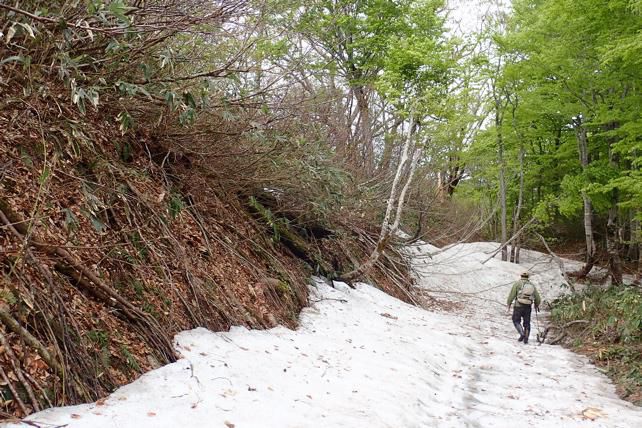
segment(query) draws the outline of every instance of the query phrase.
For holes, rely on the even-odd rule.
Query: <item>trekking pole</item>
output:
[[[536,316],[537,334],[537,341],[540,347],[543,342],[544,340],[545,339],[541,337],[541,332],[539,323],[539,319],[538,314],[539,311],[536,307],[535,312],[536,312]]]

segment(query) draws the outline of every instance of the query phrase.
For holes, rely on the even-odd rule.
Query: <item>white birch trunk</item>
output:
[[[376,263],[381,255],[384,251],[390,238],[396,231],[399,225],[402,212],[405,195],[412,179],[419,155],[418,151],[413,152],[411,163],[408,169],[407,179],[399,195],[399,186],[409,159],[409,153],[411,148],[416,127],[411,119],[409,135],[404,144],[402,153],[392,185],[390,195],[387,201],[386,210],[382,224],[380,234],[375,248],[365,262],[348,273],[339,276],[339,280],[347,282],[351,282],[367,273]],[[393,223],[391,224],[391,217],[394,210],[395,212]]]
[[[593,235],[592,214],[592,204],[590,199],[586,192],[582,190],[582,196],[584,208],[584,224],[586,247],[586,264],[580,273],[580,277],[586,276],[590,271],[595,261],[596,248]],[[586,129],[583,125],[581,117],[575,119],[575,127],[580,163],[583,169],[587,168],[589,164],[588,143],[588,139]]]

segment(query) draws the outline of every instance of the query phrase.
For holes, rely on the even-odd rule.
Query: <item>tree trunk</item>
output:
[[[513,217],[513,234],[514,236],[519,228],[520,216],[523,203],[524,185],[524,167],[525,149],[523,139],[518,131],[515,113],[517,106],[517,100],[515,99],[512,110],[512,125],[516,136],[520,142],[519,161],[519,190],[517,204]],[[511,247],[511,262],[519,264],[519,249],[521,245],[521,237],[515,241]]]
[[[463,177],[464,173],[465,167],[461,165],[461,161],[458,156],[450,156],[449,161],[448,170],[443,173],[443,176],[446,177],[442,183],[443,189],[441,190],[442,194],[452,197],[457,186]]]
[[[363,86],[359,86],[353,89],[357,102],[357,106],[359,113],[359,122],[360,126],[358,139],[359,143],[355,148],[357,151],[356,155],[358,159],[361,156],[362,166],[367,177],[373,176],[374,168],[374,153],[372,127],[368,99],[366,91]]]
[[[586,247],[586,253],[585,266],[577,273],[580,278],[586,277],[591,270],[595,262],[596,250],[593,233],[592,216],[592,204],[590,199],[586,192],[582,190],[582,196],[584,208],[584,224]],[[576,136],[578,147],[580,164],[585,171],[589,164],[588,141],[586,128],[583,125],[581,116],[578,116],[574,121]]]
[[[402,124],[402,120],[398,118],[390,128],[388,132],[384,137],[384,147],[380,162],[378,168],[380,173],[386,174],[390,169],[391,162],[392,158],[393,150],[399,134],[398,130],[400,125]]]
[[[414,172],[419,159],[420,153],[417,149],[413,152],[409,167],[407,168],[406,181],[401,191],[399,192],[399,185],[406,169],[405,166],[409,159],[409,153],[416,128],[416,124],[411,120],[409,135],[404,144],[402,153],[392,185],[378,241],[368,260],[349,272],[341,275],[336,279],[349,283],[363,276],[375,265],[379,258],[383,253],[390,239],[397,229],[400,222],[405,196],[414,175]],[[391,216],[394,209],[395,215],[394,219],[391,224]]]
[[[505,244],[503,244],[486,259],[481,263],[484,264],[495,257],[499,252],[504,250],[510,243],[519,238],[524,231],[532,223],[536,221],[536,217],[532,217],[529,221],[518,230],[516,234],[511,237]]]
[[[420,205],[418,220],[417,221],[417,226],[414,234],[410,241],[411,242],[415,242],[420,239],[422,234],[423,228],[423,223],[424,213],[423,204]]]
[[[521,145],[520,150],[520,179],[518,199],[516,208],[514,213],[513,220],[513,234],[514,236],[519,228],[520,218],[521,211],[523,203],[524,183],[524,158],[525,154],[523,145]],[[513,244],[511,250],[511,262],[519,263],[519,249],[521,245],[521,239],[517,239]]]
[[[640,244],[638,240],[638,266],[637,271],[635,275],[635,279],[633,282],[638,285],[642,284],[642,248],[640,248]]]
[[[618,220],[619,207],[618,209],[619,193],[619,189],[616,187],[611,190],[611,206],[609,210],[607,226],[607,251],[609,258],[609,272],[612,280],[612,284],[619,285],[623,283],[623,269],[620,255],[622,238],[620,223]],[[618,139],[613,138],[609,138],[609,164],[614,170],[618,170],[619,166],[619,155],[613,150],[613,146]],[[606,125],[606,130],[613,130],[619,127],[617,121],[612,121]]]
[[[631,214],[631,218],[630,245],[629,256],[631,260],[637,262],[637,267],[635,272],[634,283],[639,285],[642,281],[642,249],[640,243],[642,239],[640,224],[640,222],[637,217],[637,212],[634,210]]]
[[[504,144],[502,131],[503,117],[503,107],[501,97],[496,86],[496,82],[493,80],[492,88],[495,105],[495,118],[496,140],[498,148],[499,182],[500,218],[502,253],[502,261],[508,261],[508,250],[506,245],[507,241],[507,217],[506,194],[505,166],[504,157]],[[501,62],[496,69],[499,74]]]
[[[446,180],[444,171],[440,171],[438,172],[437,173],[437,182],[436,195],[439,202],[441,202],[445,201],[446,197],[445,196],[445,184],[444,184]]]
[[[630,212],[629,227],[629,235],[628,244],[627,259],[633,261],[637,261],[639,253],[640,229],[640,221],[636,218],[637,212],[633,210]]]
[[[607,250],[609,257],[609,269],[613,285],[619,285],[623,283],[623,276],[622,265],[619,253],[618,224],[617,223],[617,198],[614,194],[613,206],[609,209],[609,216],[607,226]],[[617,194],[616,189],[613,193]]]
[[[506,243],[507,239],[507,216],[506,193],[505,170],[503,155],[503,141],[501,131],[498,127],[497,130],[498,156],[499,168],[499,192],[501,211],[500,223],[501,229],[501,241],[502,245]],[[508,261],[508,253],[507,246],[503,246],[502,251],[502,261]],[[501,126],[501,120],[496,119],[497,126]],[[496,117],[500,117],[498,113]]]

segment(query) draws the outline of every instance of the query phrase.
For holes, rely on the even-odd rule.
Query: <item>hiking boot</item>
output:
[[[520,335],[520,337],[525,337],[525,332],[523,328],[520,323],[516,322],[514,322],[514,325],[517,331]]]
[[[524,345],[525,344],[528,344],[528,339],[526,336],[523,340]]]
[[[525,341],[523,340],[525,339],[523,335],[520,335],[518,339],[518,343],[519,342]]]

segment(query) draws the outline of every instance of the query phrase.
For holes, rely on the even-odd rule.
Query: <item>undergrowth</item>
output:
[[[613,379],[617,386],[618,393],[624,398],[638,405],[642,405],[642,292],[637,288],[624,286],[604,288],[590,285],[584,292],[563,297],[553,302],[552,319],[559,328],[575,321],[584,320],[589,323],[568,326],[570,339],[566,344],[577,351],[587,355]]]

